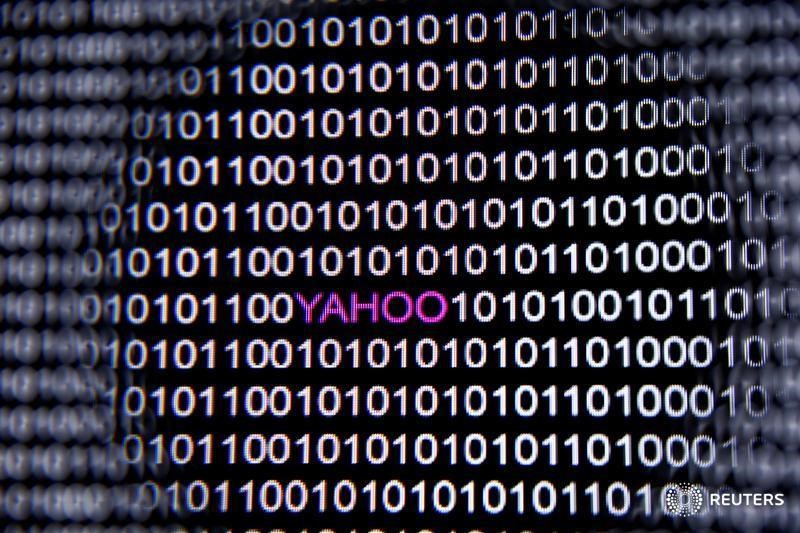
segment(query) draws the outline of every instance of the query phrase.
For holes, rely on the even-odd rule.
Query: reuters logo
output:
[[[663,504],[664,510],[666,515],[686,517],[694,515],[701,511],[704,501],[704,497],[702,489],[697,485],[685,483],[665,485],[663,492]]]

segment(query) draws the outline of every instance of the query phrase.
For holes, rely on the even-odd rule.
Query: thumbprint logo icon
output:
[[[687,517],[697,514],[701,509],[703,505],[704,497],[702,489],[698,485],[686,483],[680,483],[678,484],[670,484],[664,487],[663,496],[664,510],[667,515],[674,516]]]

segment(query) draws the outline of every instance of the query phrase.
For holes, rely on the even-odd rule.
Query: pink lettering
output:
[[[370,311],[371,321],[374,324],[379,322],[379,313],[380,303],[379,294],[376,292],[371,293],[371,299],[369,303],[360,302],[358,298],[358,294],[354,292],[351,295],[351,300],[350,311],[351,321],[355,323],[358,322],[359,316],[359,312],[367,310]]]
[[[404,323],[408,321],[414,312],[414,302],[411,296],[407,293],[399,291],[394,291],[390,293],[383,299],[382,310],[383,317],[393,324]],[[399,316],[395,316],[391,315],[390,308],[392,301],[398,299],[403,301],[406,307],[405,312]]]
[[[319,293],[315,295],[310,303],[308,302],[302,294],[298,292],[294,295],[300,305],[305,311],[305,323],[309,324],[313,322],[313,310],[316,305],[322,300],[323,293]]]
[[[330,295],[326,303],[322,314],[318,323],[325,323],[331,315],[335,315],[339,317],[345,325],[349,322],[349,321],[347,312],[343,305],[338,293],[333,292]]]
[[[415,297],[404,291],[392,291],[384,295],[377,292],[370,292],[364,300],[356,291],[349,294],[349,307],[343,302],[348,301],[337,292],[317,293],[310,300],[299,292],[294,295],[303,312],[305,324],[326,324],[331,317],[336,317],[344,324],[357,324],[362,320],[375,324],[383,321],[392,324],[405,324],[415,318],[425,324],[439,323],[445,320],[449,307],[447,297],[438,291],[425,291]]]
[[[448,301],[442,294],[434,291],[426,291],[417,298],[415,309],[418,317],[424,323],[436,323],[441,322],[447,313],[448,309]],[[438,314],[431,316],[425,314],[425,302],[429,299],[433,299],[437,301],[439,305],[439,310]]]

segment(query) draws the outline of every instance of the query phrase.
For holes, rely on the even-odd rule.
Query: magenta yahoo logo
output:
[[[448,301],[444,295],[435,291],[426,291],[415,297],[404,291],[393,291],[383,295],[377,292],[368,293],[364,298],[354,291],[344,298],[337,292],[318,293],[309,298],[299,292],[295,294],[295,298],[304,311],[305,324],[324,324],[333,317],[345,324],[356,324],[360,321],[368,321],[373,324],[383,321],[392,324],[404,324],[415,319],[427,324],[443,322],[448,310]]]

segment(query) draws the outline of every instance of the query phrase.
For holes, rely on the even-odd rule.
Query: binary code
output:
[[[230,530],[480,531],[634,529],[788,531],[797,529],[800,429],[796,415],[800,260],[800,169],[798,7],[794,2],[356,2],[21,0],[0,3],[0,280],[3,284],[0,389],[0,519],[9,531],[71,527]]]

